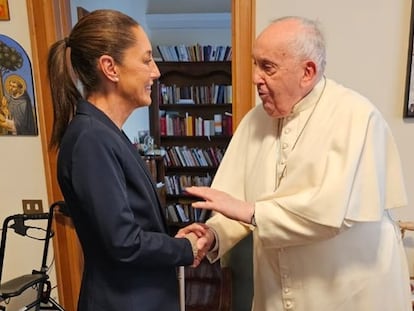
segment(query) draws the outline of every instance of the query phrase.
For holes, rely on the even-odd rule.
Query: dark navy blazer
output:
[[[79,101],[76,113],[63,138],[58,155],[58,180],[81,244],[84,256],[84,269],[78,306],[79,311],[131,310],[140,311],[179,311],[178,285],[176,267],[182,265],[189,265],[194,261],[191,245],[187,239],[180,239],[169,236],[162,208],[149,171],[135,148],[123,132],[101,111],[86,101]]]

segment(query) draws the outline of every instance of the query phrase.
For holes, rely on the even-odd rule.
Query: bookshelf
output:
[[[162,76],[154,85],[152,92],[152,104],[149,109],[150,125],[150,133],[157,147],[165,151],[164,162],[164,171],[166,214],[170,225],[177,227],[183,226],[194,221],[203,222],[208,216],[205,212],[191,209],[191,199],[182,193],[184,188],[191,185],[199,185],[209,186],[221,160],[232,135],[232,116],[231,61],[189,61],[187,62],[161,62],[157,63]]]

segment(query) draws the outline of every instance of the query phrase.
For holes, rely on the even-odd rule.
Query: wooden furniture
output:
[[[232,135],[232,73],[231,62],[215,62],[161,62],[157,64],[161,73],[161,77],[154,86],[152,92],[152,104],[150,108],[150,133],[157,147],[165,150],[164,167],[162,171],[165,175],[166,195],[165,194],[166,214],[173,235],[179,228],[193,222],[203,222],[209,215],[191,208],[191,200],[182,192],[185,187],[191,185],[202,185],[209,186]],[[211,264],[205,259],[198,268],[185,267],[185,301],[186,311],[226,311],[231,310],[231,273],[230,268],[222,268],[219,262]]]
[[[232,304],[232,295],[231,272],[230,267],[221,267],[219,262],[212,264],[205,260],[196,268],[185,268],[185,277],[186,281],[185,292],[186,311],[230,311]]]
[[[182,193],[185,187],[191,185],[202,185],[209,186],[232,135],[232,84],[231,62],[215,62],[161,62],[157,64],[161,73],[161,77],[153,87],[152,96],[153,103],[150,107],[150,132],[157,146],[165,150],[165,176],[167,213],[169,222],[174,223],[179,226],[195,221],[204,221],[206,217],[204,214],[199,214],[191,208],[191,201]],[[175,210],[176,217],[172,214]]]

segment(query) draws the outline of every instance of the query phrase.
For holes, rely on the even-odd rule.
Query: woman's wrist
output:
[[[192,249],[193,253],[193,257],[196,258],[198,254],[197,241],[197,236],[193,233],[192,232],[187,234],[186,233],[185,238],[190,242]]]

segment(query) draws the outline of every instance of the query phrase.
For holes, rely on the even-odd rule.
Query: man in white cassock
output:
[[[254,82],[262,102],[248,113],[237,128],[211,187],[189,187],[188,193],[206,200],[193,203],[194,207],[210,209],[216,212],[208,221],[205,235],[209,240],[208,259],[217,260],[249,234],[253,234],[253,266],[254,294],[252,311],[294,310],[299,311],[366,311],[370,310],[393,311],[411,310],[409,274],[399,228],[390,215],[391,209],[407,205],[399,156],[390,129],[375,106],[358,93],[324,77],[325,61],[325,44],[321,32],[313,21],[296,17],[288,17],[273,21],[258,37],[253,47]],[[181,230],[181,234],[193,230],[203,232],[202,225],[194,224]]]

